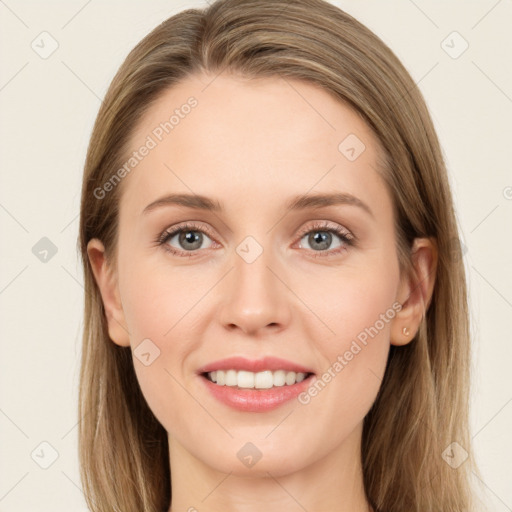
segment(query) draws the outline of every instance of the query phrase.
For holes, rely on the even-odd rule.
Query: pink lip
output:
[[[233,408],[246,412],[262,412],[271,410],[296,397],[308,387],[311,382],[311,376],[299,383],[266,389],[242,389],[230,386],[220,386],[210,381],[202,374],[214,371],[234,369],[238,371],[242,370],[254,372],[283,370],[311,374],[312,370],[296,363],[279,358],[268,356],[258,360],[251,360],[241,357],[232,357],[212,362],[202,367],[198,371],[202,380],[211,394],[219,401]]]
[[[212,362],[198,369],[198,373],[200,374],[218,370],[226,370],[233,369],[238,371],[242,370],[254,372],[259,372],[267,370],[275,371],[280,370],[308,373],[314,373],[312,370],[298,364],[279,358],[268,356],[258,360],[251,360],[241,357],[232,357]]]
[[[200,378],[204,383],[211,394],[222,403],[240,411],[247,412],[265,412],[274,409],[295,398],[301,393],[305,391],[315,377],[311,376],[299,383],[266,389],[240,389],[236,387],[216,385],[201,374]]]

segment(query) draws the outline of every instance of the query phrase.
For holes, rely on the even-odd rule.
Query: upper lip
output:
[[[237,356],[211,362],[197,370],[199,374],[212,372],[212,371],[233,369],[238,371],[243,370],[253,372],[260,372],[266,370],[275,371],[280,370],[308,373],[314,373],[311,369],[291,361],[275,357],[269,356],[256,360],[252,360]]]

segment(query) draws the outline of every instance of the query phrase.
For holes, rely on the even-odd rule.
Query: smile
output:
[[[294,399],[310,385],[315,377],[312,369],[299,363],[268,355],[259,359],[249,359],[239,356],[235,356],[211,362],[197,370],[197,374],[209,393],[220,403],[238,411],[249,412],[265,412],[276,408]]]
[[[273,371],[269,370],[258,372],[242,371],[238,371],[234,369],[220,370],[209,372],[205,374],[206,378],[220,386],[238,387],[240,389],[269,389],[275,387],[290,386],[301,382],[310,375],[303,372],[298,372],[281,370]]]

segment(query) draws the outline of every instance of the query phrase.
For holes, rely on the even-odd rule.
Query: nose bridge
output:
[[[275,276],[275,268],[279,267],[275,253],[270,247],[265,247],[252,236],[248,236],[236,247],[232,259],[233,269],[226,285],[226,294],[221,315],[222,322],[226,325],[236,325],[246,332],[253,331],[272,325],[281,325],[287,322],[286,286]]]

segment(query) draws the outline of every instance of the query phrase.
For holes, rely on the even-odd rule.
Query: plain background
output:
[[[77,401],[83,301],[82,272],[76,250],[81,177],[88,140],[101,100],[114,74],[131,48],[160,22],[185,8],[206,6],[205,0],[189,1],[28,1],[0,0],[0,68],[1,148],[0,224],[2,240],[0,282],[1,332],[0,415],[1,448],[0,465],[0,512],[86,511],[78,471],[77,442]],[[473,385],[471,421],[476,458],[480,464],[489,510],[503,512],[512,510],[511,462],[512,458],[512,396],[510,319],[512,311],[512,148],[512,30],[512,1],[341,0],[333,2],[366,25],[386,42],[405,65],[425,97],[443,147],[455,199],[469,282],[473,341]],[[39,53],[50,50],[53,39],[59,44],[53,54],[43,59]],[[43,248],[49,250],[45,262],[40,259]]]

